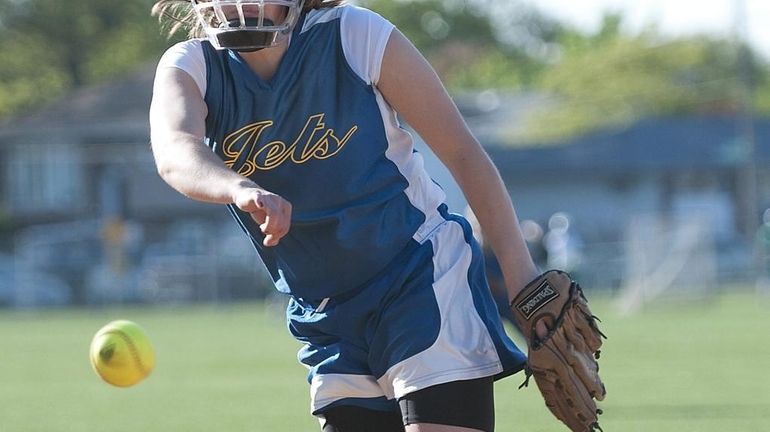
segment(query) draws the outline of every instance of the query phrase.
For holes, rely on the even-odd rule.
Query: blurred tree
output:
[[[555,102],[547,111],[534,116],[531,125],[532,138],[545,143],[599,128],[624,125],[645,117],[695,113],[736,113],[740,108],[741,79],[737,66],[737,52],[735,44],[729,40],[699,35],[671,39],[662,37],[656,28],[649,28],[637,35],[626,35],[621,32],[622,17],[618,15],[605,15],[602,27],[595,34],[587,35],[576,32],[564,32],[559,42],[562,50],[562,59],[545,70],[537,87],[554,96]],[[749,66],[753,71],[752,76],[763,77],[762,65],[754,58]]]
[[[53,98],[70,88],[103,80],[131,69],[158,56],[169,42],[161,35],[156,20],[150,16],[151,0],[108,1],[98,0],[0,0],[0,47],[5,59],[0,66],[0,116],[18,112]]]
[[[377,12],[398,25],[400,29],[430,61],[450,90],[501,88],[520,88],[529,86],[543,70],[552,51],[553,43],[560,36],[562,27],[558,22],[522,5],[518,1],[468,0],[360,0],[361,4]]]
[[[653,27],[637,35],[623,34],[621,15],[607,15],[599,32],[588,34],[572,29],[514,0],[358,0],[364,6],[371,8],[395,23],[428,58],[451,91],[490,89],[536,89],[555,96],[548,112],[532,117],[532,139],[547,141],[601,127],[628,123],[644,116],[699,112],[732,112],[738,108],[741,86],[735,46],[726,40],[695,36],[676,39],[665,38]],[[118,2],[99,0],[0,0],[0,49],[4,61],[0,63],[0,117],[24,111],[55,98],[73,87],[106,80],[156,58],[172,42],[164,39],[155,19],[148,13],[154,0],[130,0]],[[769,68],[750,56],[754,104],[758,114],[770,113],[770,91]]]

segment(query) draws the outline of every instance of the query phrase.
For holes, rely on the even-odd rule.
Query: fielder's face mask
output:
[[[277,45],[290,34],[297,22],[302,10],[304,0],[191,0],[192,4],[200,22],[209,40],[216,49],[231,49],[243,52],[249,52]]]

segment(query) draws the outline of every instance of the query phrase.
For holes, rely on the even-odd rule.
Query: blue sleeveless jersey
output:
[[[351,67],[341,40],[341,18],[347,6],[309,12],[296,26],[289,46],[273,79],[268,81],[260,79],[236,51],[216,50],[206,41],[202,42],[207,74],[205,96],[208,112],[206,123],[206,142],[227,165],[264,188],[285,198],[294,206],[290,230],[276,247],[262,246],[263,234],[250,215],[229,204],[229,209],[254,244],[280,290],[308,300],[332,297],[351,290],[372,278],[413,240],[420,242],[444,219],[436,211],[444,199],[443,192],[428,177],[407,133],[398,127],[395,115],[374,86],[360,77]]]

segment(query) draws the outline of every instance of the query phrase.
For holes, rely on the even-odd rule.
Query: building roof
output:
[[[505,142],[514,142],[519,143],[526,139],[529,116],[534,112],[544,110],[555,103],[555,99],[543,93],[531,92],[510,92],[491,90],[454,94],[453,99],[461,112],[466,122],[478,140],[486,146],[492,146]]]
[[[578,172],[647,170],[651,169],[679,169],[691,167],[725,167],[742,163],[748,156],[737,117],[724,116],[701,116],[648,119],[626,127],[589,134],[567,141],[538,146],[520,144],[515,147],[500,144],[525,137],[527,114],[553,104],[553,98],[537,93],[511,93],[488,91],[455,95],[454,99],[470,127],[498,165],[523,173],[548,170],[570,170]],[[0,142],[33,141],[41,137],[61,136],[81,143],[146,142],[149,138],[148,110],[151,99],[155,64],[148,64],[123,77],[108,83],[80,88],[56,102],[36,112],[0,122]],[[770,161],[770,119],[757,119],[754,123],[756,147],[755,160]]]
[[[627,127],[590,134],[567,141],[545,146],[516,147],[488,146],[487,150],[498,165],[524,172],[551,170],[583,172],[591,172],[596,170],[629,172],[634,170],[730,167],[745,163],[751,150],[742,132],[737,118],[725,116],[696,116],[647,119]],[[770,161],[770,119],[755,119],[754,124],[755,147],[754,161]]]
[[[0,140],[6,141],[22,138],[62,134],[86,137],[86,141],[98,142],[103,138],[110,142],[138,139],[145,141],[149,135],[148,113],[152,92],[152,83],[154,76],[154,65],[146,65],[120,78],[103,84],[79,88],[55,102],[37,111],[0,122]]]

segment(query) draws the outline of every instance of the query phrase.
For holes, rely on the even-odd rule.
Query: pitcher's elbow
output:
[[[174,180],[178,175],[178,170],[172,165],[174,164],[164,163],[160,161],[156,161],[156,169],[159,176],[169,185],[173,186]]]

